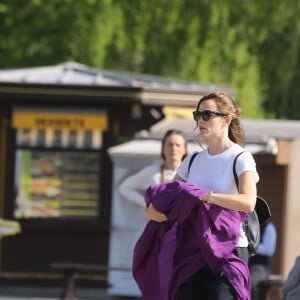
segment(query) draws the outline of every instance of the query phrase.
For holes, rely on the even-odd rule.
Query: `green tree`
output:
[[[300,12],[300,2],[292,0],[285,2],[278,0],[268,2],[264,1],[254,1],[251,7],[248,7],[248,12],[246,20],[248,30],[249,44],[250,51],[257,59],[259,67],[259,87],[261,92],[262,106],[266,116],[281,119],[300,119],[300,104],[299,100],[300,94],[300,88],[297,83],[300,78],[299,68],[300,68],[299,52],[300,40],[300,21],[298,16]]]
[[[233,10],[232,1],[198,1],[186,0],[168,1],[154,0],[152,1],[122,1],[120,5],[124,14],[123,21],[127,35],[123,36],[123,42],[118,49],[113,43],[107,53],[110,57],[106,61],[105,66],[140,72],[160,75],[207,83],[211,82],[219,85],[229,86],[235,88],[237,92],[237,97],[244,108],[245,117],[263,116],[260,107],[258,83],[259,77],[259,68],[257,58],[249,52],[249,46],[247,36],[245,36],[245,25],[238,11],[246,9],[237,0]]]
[[[90,64],[97,53],[97,49],[94,42],[98,35],[95,29],[98,21],[96,11],[101,11],[101,2],[89,0],[84,1],[66,0],[54,0],[50,1],[34,0],[27,1],[11,0],[2,0],[0,5],[1,33],[3,42],[0,47],[0,66],[4,68],[34,66],[59,63],[66,61],[79,59],[83,62]]]
[[[26,1],[12,0],[0,0],[0,32],[2,39],[0,46],[0,68],[26,67],[55,64],[67,61],[76,61],[93,67],[152,74],[198,82],[211,83],[221,86],[234,88],[237,92],[236,97],[244,110],[244,117],[271,117],[296,119],[300,117],[300,88],[297,83],[299,78],[299,39],[300,23],[299,19],[300,5],[297,1],[291,0],[287,3],[280,0],[269,1],[207,0],[159,0],[145,1],[133,0],[129,1],[111,0],[30,0]]]

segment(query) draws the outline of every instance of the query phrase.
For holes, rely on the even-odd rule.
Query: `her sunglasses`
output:
[[[226,116],[229,114],[216,111],[209,110],[205,110],[203,111],[193,111],[193,117],[196,122],[197,122],[201,116],[204,121],[208,121],[211,117],[213,115],[222,116]]]

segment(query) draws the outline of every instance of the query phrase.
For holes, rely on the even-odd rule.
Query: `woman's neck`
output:
[[[221,153],[225,151],[229,148],[234,144],[231,140],[228,139],[228,140],[222,142],[212,143],[209,144],[207,149],[210,155],[216,155]]]
[[[163,168],[167,170],[171,170],[175,171],[179,166],[181,162],[175,161],[165,161],[164,166],[163,164]]]

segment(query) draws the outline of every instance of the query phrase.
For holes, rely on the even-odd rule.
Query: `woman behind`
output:
[[[137,173],[125,179],[121,184],[119,188],[120,194],[126,199],[131,202],[144,207],[145,206],[144,197],[144,191],[152,184],[169,182],[175,177],[177,168],[181,163],[183,159],[187,156],[187,140],[181,131],[172,129],[167,131],[162,139],[161,152],[161,157],[163,161],[162,165],[156,164],[150,165],[144,168]]]
[[[246,212],[250,212],[254,209],[256,201],[256,183],[259,178],[256,169],[256,165],[252,155],[243,148],[244,144],[244,138],[240,120],[241,109],[237,105],[234,99],[228,94],[224,92],[216,92],[205,96],[200,99],[193,115],[199,131],[199,139],[202,146],[205,146],[204,151],[201,151],[197,154],[190,167],[189,166],[191,156],[188,156],[177,170],[177,174],[174,180],[179,180],[209,190],[211,190],[200,199],[212,205],[217,205],[225,209]],[[181,285],[179,292],[180,300],[230,300],[238,298],[237,293],[226,277],[221,274],[216,273],[206,264]],[[246,265],[248,260],[248,253],[247,248],[248,242],[244,231],[240,223],[240,235],[238,240],[234,241],[236,246],[234,254],[245,261]],[[167,220],[165,215],[157,211],[150,205],[145,212],[145,216],[150,220],[161,222]],[[235,157],[241,152],[245,152],[238,159],[236,166],[239,184],[237,189],[233,174],[233,162]],[[195,236],[196,232],[189,232],[185,235]],[[249,271],[245,276],[249,276]],[[226,257],[224,260],[226,265]]]

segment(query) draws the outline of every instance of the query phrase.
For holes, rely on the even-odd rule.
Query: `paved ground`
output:
[[[27,299],[34,300],[59,300],[61,292],[61,288],[57,287],[37,287],[15,286],[4,286],[0,285],[0,300],[23,300]],[[137,298],[127,297],[120,297],[108,295],[105,289],[85,288],[80,288],[76,290],[77,300],[137,300]]]

